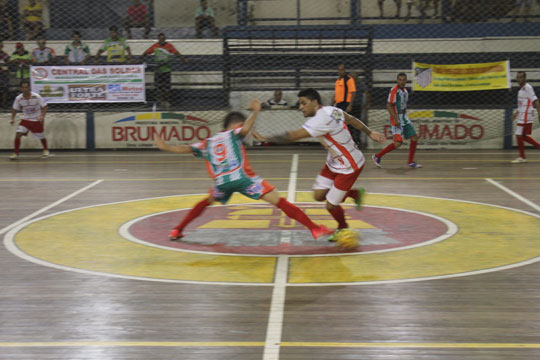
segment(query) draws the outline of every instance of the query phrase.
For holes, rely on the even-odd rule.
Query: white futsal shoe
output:
[[[42,156],[40,157],[44,158],[48,158],[50,155],[50,154],[49,150],[43,150]]]
[[[528,161],[525,158],[519,157],[517,158],[516,159],[511,161],[511,163],[525,163]]]

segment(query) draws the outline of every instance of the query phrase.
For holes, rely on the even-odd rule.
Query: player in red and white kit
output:
[[[511,162],[514,163],[525,163],[526,161],[524,146],[524,140],[538,149],[540,149],[540,144],[531,137],[533,121],[533,106],[536,108],[539,122],[540,122],[540,111],[538,98],[537,98],[531,85],[526,82],[526,72],[518,72],[516,78],[520,89],[518,93],[518,108],[512,117],[514,121],[517,117],[517,124],[515,133],[518,145],[520,156]]]
[[[32,132],[33,136],[41,141],[44,150],[42,157],[46,159],[49,155],[49,152],[44,132],[44,122],[47,111],[47,105],[44,99],[39,95],[30,91],[30,82],[24,79],[21,83],[21,94],[17,96],[14,102],[12,112],[12,117],[10,123],[12,126],[15,122],[15,117],[18,111],[22,111],[21,121],[16,130],[16,134],[14,142],[14,152],[10,157],[11,160],[17,160],[19,156],[19,152],[21,141],[21,137],[27,135],[29,131]]]
[[[279,143],[293,142],[299,139],[311,137],[317,138],[328,151],[326,163],[317,177],[313,186],[315,201],[326,201],[326,207],[329,212],[338,223],[338,230],[348,228],[343,209],[340,205],[347,197],[351,197],[357,204],[358,209],[361,202],[362,190],[352,189],[365,164],[365,158],[354,142],[346,125],[350,125],[367,134],[371,139],[383,144],[386,140],[384,135],[375,131],[371,131],[362,121],[336,107],[322,105],[320,94],[315,89],[306,89],[298,92],[299,102],[299,108],[303,113],[304,117],[310,117],[301,128],[285,132],[284,134],[266,138],[257,133],[253,133],[258,140]]]

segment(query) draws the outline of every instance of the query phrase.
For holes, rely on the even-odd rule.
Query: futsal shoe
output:
[[[334,233],[334,230],[329,229],[323,225],[320,225],[320,226],[311,230],[312,235],[316,241],[323,237],[330,235]]]
[[[17,160],[19,157],[19,155],[15,153],[13,153],[10,157],[9,155],[9,159],[12,160]]]
[[[519,157],[517,158],[516,159],[511,161],[511,163],[525,163],[528,161],[525,158]]]
[[[409,167],[414,168],[422,168],[422,165],[419,164],[415,162],[414,162],[407,164]]]
[[[171,230],[171,232],[169,234],[169,238],[172,242],[173,241],[180,239],[184,236],[179,230],[175,228],[176,229]]]
[[[363,197],[364,199],[365,193],[365,189],[361,187],[360,186],[357,190],[358,192],[358,196],[355,200],[356,208],[358,211],[362,209]]]
[[[348,228],[344,228],[340,229],[336,229],[327,239],[328,242],[336,242],[338,238],[340,233],[342,230],[346,230]]]
[[[380,163],[381,163],[381,158],[377,157],[375,153],[372,157],[373,163],[374,163],[376,167],[380,168],[382,167]]]
[[[50,155],[50,154],[49,150],[43,150],[42,156],[40,157],[44,158],[48,158]]]

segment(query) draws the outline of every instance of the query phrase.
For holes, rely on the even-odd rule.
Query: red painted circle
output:
[[[380,250],[395,249],[428,241],[445,234],[447,230],[446,224],[432,217],[397,209],[389,209],[365,206],[361,211],[357,211],[351,206],[345,206],[347,220],[350,224],[359,219],[373,228],[356,228],[361,236],[360,246],[356,249],[345,251],[326,241],[315,241],[308,230],[303,225],[293,222],[278,209],[271,206],[261,205],[243,205],[241,206],[219,206],[207,208],[202,215],[191,222],[183,232],[185,237],[178,241],[169,241],[168,232],[177,225],[189,211],[188,209],[150,216],[131,225],[129,229],[130,234],[140,240],[158,245],[181,249],[207,252],[268,255],[287,254],[292,255],[325,254],[349,252],[364,252]],[[320,214],[308,215],[316,223],[322,220],[331,220],[331,216],[326,213],[322,205],[314,204],[301,204],[300,208],[309,213],[315,211]],[[251,221],[262,221],[268,223],[268,227],[254,229],[245,225]],[[266,214],[248,214],[252,210],[258,210]],[[215,220],[224,221],[218,225]],[[282,241],[289,238],[289,242]]]

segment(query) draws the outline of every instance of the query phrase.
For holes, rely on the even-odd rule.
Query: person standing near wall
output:
[[[90,52],[89,47],[85,44],[81,42],[81,35],[79,31],[73,31],[72,38],[73,40],[70,44],[66,45],[65,52],[64,51],[65,57],[64,61],[66,65],[75,65],[79,64],[83,65],[89,60],[90,56]]]
[[[56,58],[55,51],[51,48],[46,46],[46,39],[39,39],[37,42],[38,47],[33,50],[31,55],[32,57],[32,61],[34,65],[43,65],[41,66],[50,65],[54,65]]]
[[[518,104],[517,110],[513,115],[511,120],[515,121],[517,117],[517,124],[515,133],[517,141],[520,156],[510,163],[524,163],[527,161],[525,156],[524,145],[524,140],[538,149],[540,149],[540,144],[531,137],[533,121],[533,106],[536,108],[539,122],[540,122],[540,109],[538,99],[531,85],[527,83],[526,74],[525,72],[517,72],[517,82],[520,87],[517,98]]]
[[[8,66],[10,57],[7,53],[3,51],[3,43],[4,42],[0,41],[0,86],[1,106],[6,109],[7,105],[7,99],[9,88],[9,68]]]
[[[339,76],[335,83],[334,101],[335,105],[333,106],[352,114],[353,104],[356,94],[356,85],[354,77],[346,72],[345,64],[342,63],[337,66]],[[356,144],[360,145],[360,137],[361,131],[348,124],[347,126]]]
[[[154,44],[145,51],[143,55],[143,58],[149,55],[153,55],[154,59],[153,60],[155,64],[154,75],[154,85],[158,94],[160,105],[165,107],[168,111],[170,107],[169,98],[171,87],[171,60],[174,55],[185,63],[189,62],[172,44],[166,41],[165,34],[161,33],[158,36],[158,42]]]
[[[14,125],[15,121],[15,117],[18,111],[22,111],[21,121],[16,130],[16,134],[14,142],[14,152],[10,157],[11,160],[17,160],[19,157],[19,151],[21,143],[21,137],[26,136],[28,132],[32,132],[33,136],[41,141],[43,148],[43,158],[47,158],[50,154],[49,153],[47,141],[44,132],[44,126],[45,116],[47,112],[47,105],[44,99],[39,95],[30,91],[30,82],[24,79],[21,83],[21,94],[16,97],[13,106],[10,124]]]
[[[17,66],[17,70],[16,75],[18,80],[28,79],[30,75],[29,70],[29,65],[31,64],[32,60],[29,52],[24,48],[24,44],[19,41],[16,45],[16,51],[11,55],[10,59],[10,63]]]

